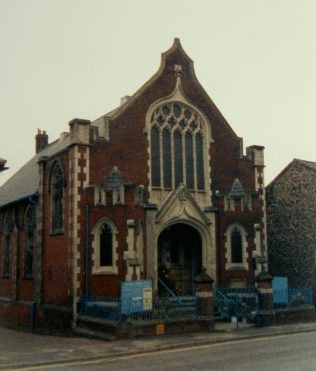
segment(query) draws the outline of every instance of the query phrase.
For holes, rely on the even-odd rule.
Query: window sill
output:
[[[248,268],[244,265],[230,265],[227,268],[227,270],[244,271],[247,271]]]
[[[35,279],[34,278],[33,276],[24,276],[23,279],[27,281],[31,281]]]
[[[50,234],[52,236],[56,236],[64,234],[64,230],[62,229],[60,230],[51,231]]]
[[[110,266],[112,267],[103,267],[93,268],[92,270],[92,274],[95,275],[117,275],[118,273],[117,267],[116,267]]]

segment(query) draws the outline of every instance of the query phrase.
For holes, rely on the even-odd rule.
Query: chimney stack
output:
[[[41,132],[40,128],[39,130],[38,128],[38,132],[36,136],[35,135],[36,147],[36,154],[43,150],[48,144],[48,136],[46,133],[46,131]]]

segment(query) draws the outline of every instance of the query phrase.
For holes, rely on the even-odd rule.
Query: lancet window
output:
[[[56,164],[53,169],[51,179],[51,186],[52,208],[52,232],[61,232],[63,229],[63,219],[64,197],[64,179],[62,170],[59,164]]]
[[[25,229],[25,237],[24,260],[24,277],[27,278],[32,278],[33,276],[33,258],[34,254],[35,236],[35,213],[33,208],[32,207],[28,207],[26,211],[25,218],[24,231]]]

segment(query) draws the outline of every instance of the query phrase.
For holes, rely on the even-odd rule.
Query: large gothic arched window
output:
[[[61,232],[63,229],[63,220],[64,192],[63,188],[64,186],[64,179],[62,170],[59,164],[56,164],[52,170],[51,181],[51,189],[52,211],[52,233]]]
[[[151,184],[153,188],[158,188],[169,189],[177,186],[181,183],[185,183],[188,188],[192,190],[205,190],[204,159],[204,145],[203,120],[200,114],[190,107],[182,103],[176,102],[170,102],[163,104],[154,110],[151,118],[150,129],[151,151]]]

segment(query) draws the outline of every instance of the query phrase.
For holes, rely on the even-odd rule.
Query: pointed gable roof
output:
[[[112,120],[118,119],[123,113],[141,97],[146,95],[146,93],[156,81],[160,79],[166,73],[174,75],[174,71],[175,65],[181,65],[182,75],[186,75],[191,84],[195,84],[194,91],[199,90],[200,102],[204,101],[207,105],[205,114],[212,116],[212,122],[215,126],[218,123],[226,127],[233,136],[238,140],[238,137],[226,120],[222,114],[198,80],[195,73],[193,60],[188,55],[183,48],[179,38],[175,38],[172,46],[166,51],[161,54],[161,63],[159,69],[153,76],[122,104],[118,107],[103,115],[92,122],[92,125],[103,117],[106,117]]]
[[[274,179],[268,184],[266,188],[269,189],[284,175],[288,170],[294,166],[299,165],[303,166],[308,169],[313,171],[316,172],[316,162],[308,161],[297,159],[293,159]]]

